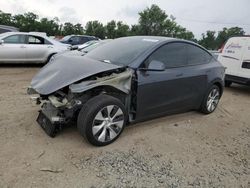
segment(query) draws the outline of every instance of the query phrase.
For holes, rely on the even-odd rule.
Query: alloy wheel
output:
[[[110,105],[101,109],[96,115],[93,121],[92,128],[92,133],[96,140],[100,142],[106,142],[110,141],[114,139],[118,136],[122,129],[124,125],[124,114],[120,107],[119,107],[115,105]]]
[[[214,111],[217,106],[219,102],[220,94],[219,90],[215,88],[213,88],[209,94],[208,97],[207,101],[207,105],[206,106],[208,111],[210,112]]]

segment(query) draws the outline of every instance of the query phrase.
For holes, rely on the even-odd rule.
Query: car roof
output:
[[[98,37],[87,35],[75,35],[71,34],[73,35],[65,35],[68,36],[73,36],[86,37],[91,37],[96,38]]]
[[[120,39],[125,38],[123,39],[128,38],[131,40],[144,40],[150,42],[154,42],[156,46],[157,45],[161,43],[174,42],[185,42],[197,45],[199,46],[199,45],[191,41],[183,39],[174,38],[170,37],[158,36],[129,36],[127,37],[121,37]],[[118,39],[120,38],[116,38]]]
[[[30,35],[42,37],[47,38],[49,37],[43,33],[39,34],[38,32],[7,32],[3,34],[5,34],[5,36],[8,35],[14,35],[19,34]]]

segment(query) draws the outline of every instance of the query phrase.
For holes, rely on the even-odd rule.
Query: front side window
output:
[[[188,64],[191,65],[195,65],[204,64],[210,62],[210,61],[212,57],[210,54],[201,48],[197,46],[191,44],[187,44],[188,61]]]
[[[23,35],[11,35],[13,36],[9,36],[3,39],[4,41],[4,43],[9,44],[25,44],[25,36]]]
[[[166,68],[173,68],[178,67],[187,66],[187,55],[186,44],[184,43],[170,43],[161,47],[154,52],[145,62],[145,68],[147,68],[151,61],[158,61],[163,63],[164,64]]]

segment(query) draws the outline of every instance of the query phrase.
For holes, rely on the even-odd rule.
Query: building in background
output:
[[[6,32],[15,32],[19,31],[19,29],[15,27],[3,25],[0,25],[0,34]]]

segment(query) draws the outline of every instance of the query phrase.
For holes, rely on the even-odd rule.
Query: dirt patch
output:
[[[22,67],[0,68],[0,181],[0,187],[234,187],[250,187],[250,93],[250,87],[234,85],[230,88],[226,88],[218,109],[212,114],[206,116],[197,112],[192,112],[164,117],[133,125],[126,128],[120,138],[114,143],[108,146],[99,148],[90,145],[79,134],[74,125],[65,129],[53,139],[48,137],[36,123],[39,107],[32,104],[26,93],[26,89],[35,73],[39,70],[39,67],[28,68]]]

